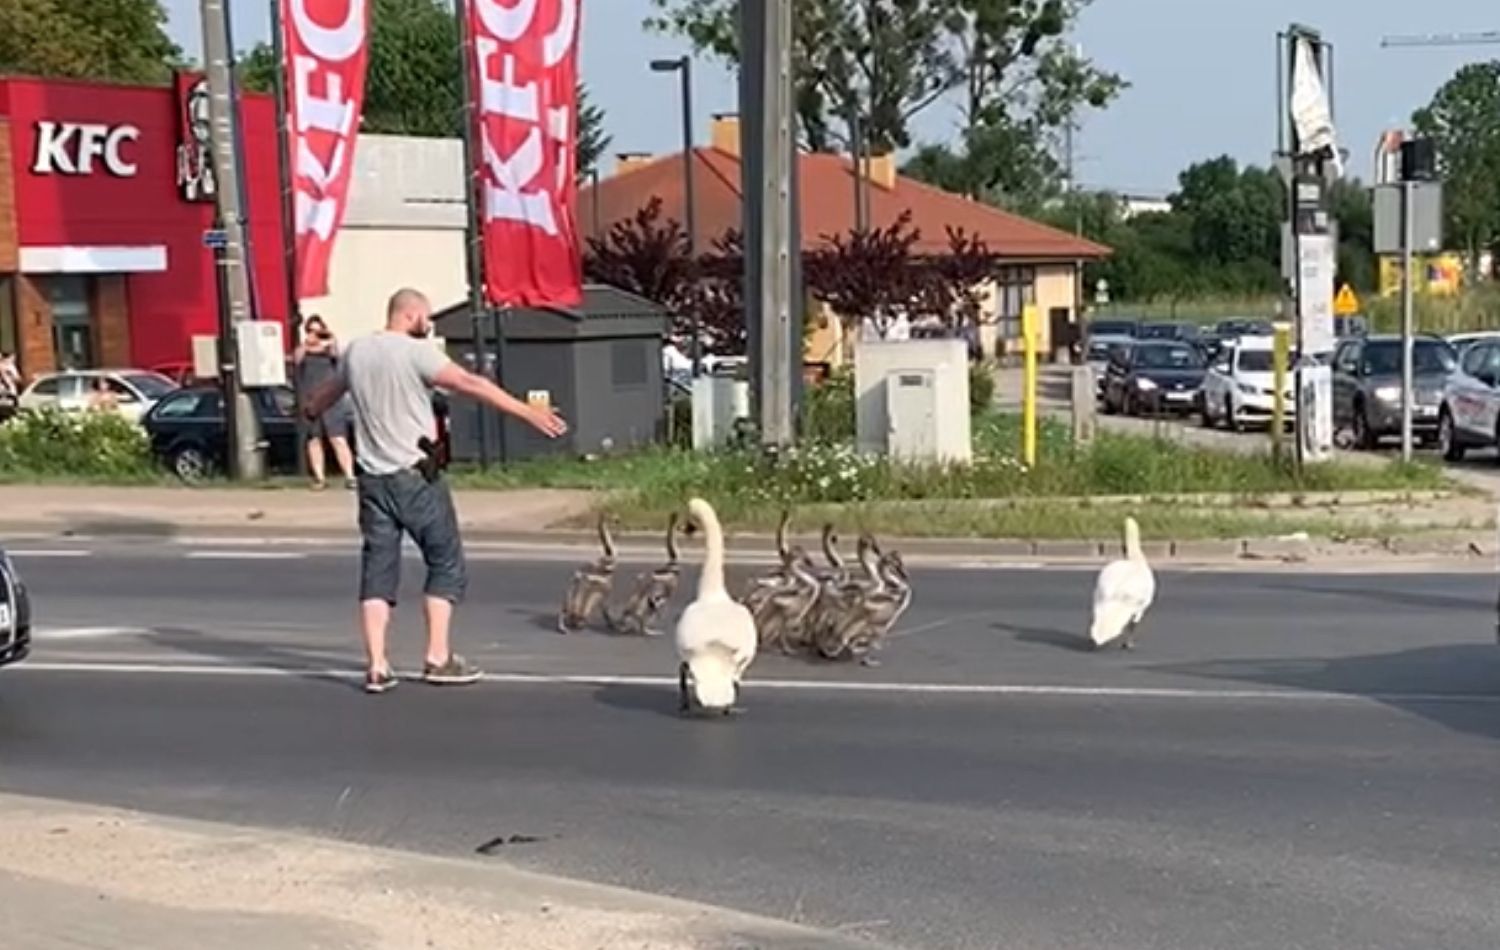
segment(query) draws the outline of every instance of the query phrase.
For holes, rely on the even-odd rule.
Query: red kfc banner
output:
[[[486,301],[495,306],[575,306],[582,302],[582,262],[576,223],[577,43],[579,30],[579,0],[468,0],[469,59],[476,114],[474,157],[478,165],[479,216],[484,251],[483,270]]]
[[[279,0],[289,93],[288,100],[296,246],[296,294],[299,299],[326,295],[333,243],[344,218],[363,103],[369,43],[369,0]]]

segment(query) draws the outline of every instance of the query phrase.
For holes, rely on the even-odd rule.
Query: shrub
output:
[[[971,414],[977,416],[992,410],[997,385],[994,366],[988,362],[971,362],[969,366],[969,393]]]
[[[37,411],[24,411],[0,427],[0,475],[15,478],[36,477],[111,480],[138,480],[150,478],[154,470],[148,436],[138,425],[112,413],[65,413],[53,408]]]
[[[852,370],[848,368],[839,368],[820,384],[807,386],[803,393],[801,438],[804,443],[830,443],[854,440],[856,426],[854,396],[854,382]]]

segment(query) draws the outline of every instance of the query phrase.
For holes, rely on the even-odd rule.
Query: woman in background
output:
[[[355,487],[354,461],[349,439],[352,423],[352,408],[346,396],[309,424],[306,452],[314,490],[326,489],[326,460],[323,443],[325,439],[332,448],[347,487]],[[325,382],[337,373],[339,355],[337,341],[322,319],[315,315],[305,320],[303,326],[303,341],[294,354],[299,402],[303,402]]]

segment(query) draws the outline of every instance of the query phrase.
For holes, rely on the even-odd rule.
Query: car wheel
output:
[[[1200,420],[1202,428],[1211,429],[1215,427],[1215,423],[1210,410],[1210,401],[1200,393],[1197,400],[1198,404],[1197,408],[1200,414]]]
[[[1365,407],[1361,404],[1356,406],[1353,421],[1353,434],[1355,447],[1360,450],[1369,451],[1377,449],[1377,438],[1371,429]]]
[[[210,475],[212,470],[211,462],[205,452],[196,446],[189,445],[179,447],[172,452],[170,466],[174,474],[184,482],[196,482],[201,481]]]
[[[1465,448],[1459,440],[1453,418],[1445,406],[1440,413],[1438,429],[1438,437],[1439,449],[1444,460],[1450,462],[1457,462],[1463,460],[1465,453]]]

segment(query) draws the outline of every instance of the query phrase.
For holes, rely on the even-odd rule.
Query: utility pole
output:
[[[757,382],[756,399],[762,445],[771,450],[791,445],[795,438],[795,400],[793,366],[801,364],[800,304],[798,300],[800,241],[795,208],[797,161],[792,102],[792,0],[741,0],[741,49],[745,51],[741,80],[742,113],[747,116],[747,146],[743,180],[748,324],[752,338],[752,371]]]
[[[229,442],[227,455],[230,477],[236,481],[258,480],[265,476],[258,417],[249,395],[241,388],[236,331],[239,325],[252,319],[238,150],[235,142],[237,105],[233,92],[231,52],[228,33],[227,0],[201,0],[201,13],[205,75],[209,92],[211,141],[217,178],[216,201],[216,229],[223,234],[222,248],[216,248],[215,255],[221,290],[218,353]]]

